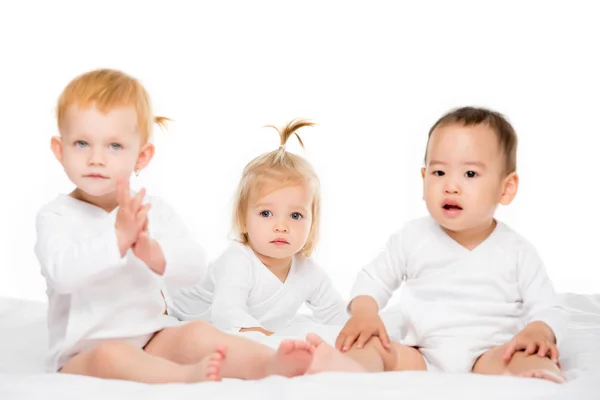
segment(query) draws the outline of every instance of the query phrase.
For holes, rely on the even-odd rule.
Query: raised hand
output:
[[[151,204],[141,205],[145,195],[145,189],[140,190],[133,199],[130,194],[129,181],[124,179],[117,180],[117,200],[119,207],[116,218],[115,227],[119,248],[122,256],[124,256],[137,240],[144,227],[147,223],[147,214]]]
[[[142,230],[139,234],[137,239],[132,248],[135,256],[146,264],[151,269],[156,273],[160,275],[164,273],[166,265],[164,254],[158,242],[150,238],[148,230],[148,221],[146,220]]]

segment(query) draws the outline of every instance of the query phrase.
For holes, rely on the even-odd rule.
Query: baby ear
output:
[[[141,148],[136,164],[135,169],[139,171],[143,170],[149,164],[153,157],[155,152],[155,146],[151,143],[147,143]]]
[[[59,136],[55,136],[51,138],[51,149],[55,156],[58,161],[62,164],[63,164],[63,153],[62,144],[63,146],[62,138]]]
[[[519,178],[516,172],[512,172],[503,180],[502,189],[502,194],[500,198],[499,203],[503,205],[508,205],[512,202],[516,195],[518,190],[519,182]]]

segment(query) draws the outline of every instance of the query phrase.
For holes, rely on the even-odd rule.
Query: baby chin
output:
[[[469,229],[472,221],[469,221],[467,214],[466,216],[463,210],[441,210],[438,212],[431,214],[433,218],[437,221],[439,225],[448,230],[456,232],[463,231]]]
[[[276,259],[282,259],[290,257],[294,255],[298,251],[292,245],[288,244],[286,245],[269,243],[268,245],[263,247],[261,253],[269,257]]]
[[[77,179],[77,182],[74,182],[80,190],[86,193],[87,195],[95,197],[101,197],[116,193],[116,183],[110,179],[88,178]]]

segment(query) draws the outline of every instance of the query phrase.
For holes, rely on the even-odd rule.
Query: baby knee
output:
[[[183,326],[184,331],[186,336],[190,338],[201,338],[214,333],[218,331],[217,328],[208,322],[200,320],[195,320],[190,322]]]
[[[127,352],[129,349],[129,345],[120,341],[108,341],[100,344],[91,351],[89,356],[90,358],[90,364],[93,366],[100,366],[106,368],[110,368],[116,364],[119,358],[126,356]]]
[[[385,372],[386,371],[394,370],[393,369],[396,363],[396,351],[393,345],[390,349],[385,349],[379,337],[377,336],[373,336],[365,343],[365,348],[370,347],[376,350],[382,360]]]

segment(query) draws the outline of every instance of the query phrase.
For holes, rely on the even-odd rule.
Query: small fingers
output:
[[[358,349],[362,349],[366,343],[371,337],[372,335],[365,332],[362,332],[356,341],[356,348]]]
[[[146,218],[145,222],[142,228],[142,231],[147,233],[148,231],[148,224],[149,226],[148,218]]]
[[[384,348],[389,349],[391,348],[391,341],[387,332],[387,331],[383,325],[379,328],[378,333],[379,337]]]
[[[147,216],[151,206],[150,204],[145,204],[141,209],[136,215],[135,219],[139,230],[141,231],[145,231],[148,229],[143,229],[147,226],[148,222]]]
[[[559,352],[557,346],[554,344],[550,344],[549,348],[550,356],[551,360],[555,363],[558,363],[559,356]]]
[[[130,204],[130,211],[134,214],[140,211],[141,210],[141,206],[145,195],[145,190],[143,187],[136,195],[133,199]]]
[[[543,342],[539,344],[539,348],[537,352],[537,355],[541,357],[546,357],[550,349],[549,344],[548,342]]]
[[[509,361],[517,350],[517,343],[515,340],[511,340],[506,348],[505,352],[503,357],[504,361]]]
[[[525,355],[531,355],[535,354],[538,348],[538,342],[532,341],[527,346],[525,350]]]
[[[344,331],[341,331],[338,336],[335,343],[335,348],[341,351],[346,338],[346,333],[345,335]]]
[[[345,338],[343,346],[341,351],[344,352],[348,351],[352,346],[356,340],[358,335],[355,333],[350,333],[352,334],[347,334],[346,338]]]

